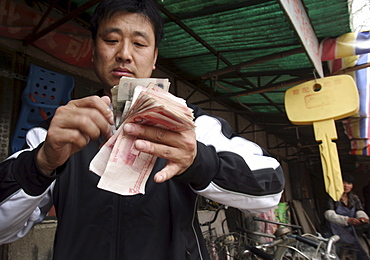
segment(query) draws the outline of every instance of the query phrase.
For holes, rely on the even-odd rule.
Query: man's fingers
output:
[[[135,148],[139,151],[151,154],[161,158],[167,159],[167,164],[162,170],[155,175],[154,180],[160,183],[182,173],[192,165],[197,152],[197,146],[195,132],[193,129],[179,132],[175,132],[154,127],[136,124],[128,123],[124,125],[124,130],[125,134],[138,137],[134,144]]]
[[[37,162],[41,170],[45,173],[49,173],[56,168],[61,165],[72,155],[85,147],[89,143],[91,139],[96,140],[101,135],[108,139],[112,135],[110,124],[113,124],[113,114],[110,108],[110,101],[109,97],[105,97],[101,98],[97,96],[93,96],[85,98],[71,101],[66,105],[58,107],[51,121],[45,141],[37,156]]]
[[[110,108],[111,101],[109,97],[108,96],[105,96],[101,97],[101,98],[105,104],[106,104],[108,108],[105,108],[106,113],[107,113],[106,117],[111,125],[114,125],[114,116],[112,110]]]
[[[109,97],[107,96],[102,96],[101,99],[105,102],[108,107],[109,107],[111,102]]]
[[[113,114],[109,107],[110,102],[109,97],[104,97],[100,98],[96,96],[85,98],[77,100],[73,100],[69,102],[66,106],[62,106],[58,108],[56,112],[54,117],[59,120],[53,120],[56,125],[62,128],[73,129],[77,129],[90,138],[95,140],[102,134],[104,137],[109,138],[111,134],[111,129],[109,124],[113,124]]]
[[[136,136],[136,137],[154,142],[155,143],[163,144],[168,145],[174,147],[183,147],[191,145],[195,139],[195,133],[193,129],[180,132],[174,132],[169,130],[165,130],[160,128],[131,123],[126,123],[124,126],[124,132],[128,135]],[[186,134],[189,138],[183,138]],[[191,139],[190,137],[191,134]]]
[[[126,134],[131,135],[148,140],[159,143],[169,143],[177,139],[172,137],[177,134],[176,133],[159,128],[151,127],[143,125],[131,123],[128,123],[124,125],[124,130]]]
[[[184,150],[177,148],[165,145],[149,142],[151,141],[140,140],[136,140],[134,144],[136,149],[142,152],[149,153],[161,158],[167,159],[167,163],[165,167],[159,172],[154,176],[154,180],[159,183],[163,182],[170,179],[175,175],[179,175],[185,171],[193,162],[196,155],[196,148],[194,151],[188,150]]]
[[[155,143],[149,141],[137,139],[134,144],[136,149],[139,151],[152,154],[158,157],[166,159],[176,163],[189,165],[192,164],[196,151],[195,145],[179,147],[176,147],[168,145]]]
[[[53,148],[57,149],[57,147],[61,147],[65,144],[71,144],[76,147],[78,151],[79,150],[86,146],[90,141],[91,137],[86,134],[83,133],[77,129],[70,129],[58,128],[56,129],[50,129],[48,132],[48,138],[52,138],[55,147]]]
[[[91,96],[89,97],[71,101],[71,103],[77,107],[82,108],[93,108],[99,111],[106,119],[110,124],[114,124],[114,119],[113,113],[110,108],[110,101],[109,97],[105,96],[101,97],[101,98],[97,96]]]
[[[156,173],[154,177],[154,181],[158,183],[161,183],[165,181],[170,179],[176,175],[178,175],[182,173],[180,169],[181,168],[177,166],[179,165],[169,163],[160,171]]]
[[[52,121],[50,126],[65,129],[78,130],[83,134],[88,136],[95,141],[101,134],[106,137],[110,136],[111,129],[105,117],[97,110],[89,108],[77,108],[73,106],[64,106],[58,108]]]

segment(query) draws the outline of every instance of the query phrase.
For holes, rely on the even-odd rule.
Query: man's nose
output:
[[[132,59],[132,48],[130,44],[126,43],[122,43],[116,55],[116,60],[119,61],[130,62]]]

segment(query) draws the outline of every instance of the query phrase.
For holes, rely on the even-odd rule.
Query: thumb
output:
[[[110,98],[108,96],[104,96],[100,98],[109,106],[111,102]]]
[[[167,164],[162,170],[156,173],[154,177],[154,181],[158,183],[161,183],[165,181],[170,179],[176,175],[178,175],[182,172],[180,172],[180,167],[175,164]]]

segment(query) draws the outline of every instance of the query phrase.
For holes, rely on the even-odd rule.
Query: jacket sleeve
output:
[[[363,218],[361,217],[368,219],[369,219],[368,215],[362,210],[358,210],[357,212],[356,210],[356,218]]]
[[[349,224],[347,222],[349,217],[348,216],[340,215],[335,212],[335,210],[331,209],[330,210],[326,210],[324,213],[324,215],[327,221],[334,223],[340,226],[348,226]]]
[[[368,215],[364,212],[361,202],[361,201],[358,196],[359,195],[353,194],[354,205],[356,208],[356,218],[360,218],[363,217],[367,219],[369,219]]]
[[[194,111],[198,149],[196,158],[192,166],[179,177],[188,181],[195,192],[210,199],[228,206],[238,208],[243,211],[256,212],[263,212],[274,207],[279,203],[285,182],[282,169],[278,161],[272,157],[258,145],[235,134],[228,123],[223,119],[207,115],[206,113],[190,105]]]
[[[46,130],[42,128],[36,128],[29,131],[27,135],[27,143],[29,147],[12,155],[0,164],[0,244],[9,243],[14,241],[22,237],[37,223],[41,222],[49,210],[52,204],[51,197],[52,185],[57,176],[47,176],[40,172],[36,164],[35,158],[39,145],[45,138],[46,134]]]

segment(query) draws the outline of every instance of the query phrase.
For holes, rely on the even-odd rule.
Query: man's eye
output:
[[[115,43],[119,41],[115,40],[109,40],[108,39],[104,40],[105,42],[110,43]]]
[[[137,42],[135,43],[134,44],[140,47],[143,47],[147,45],[145,45]]]

